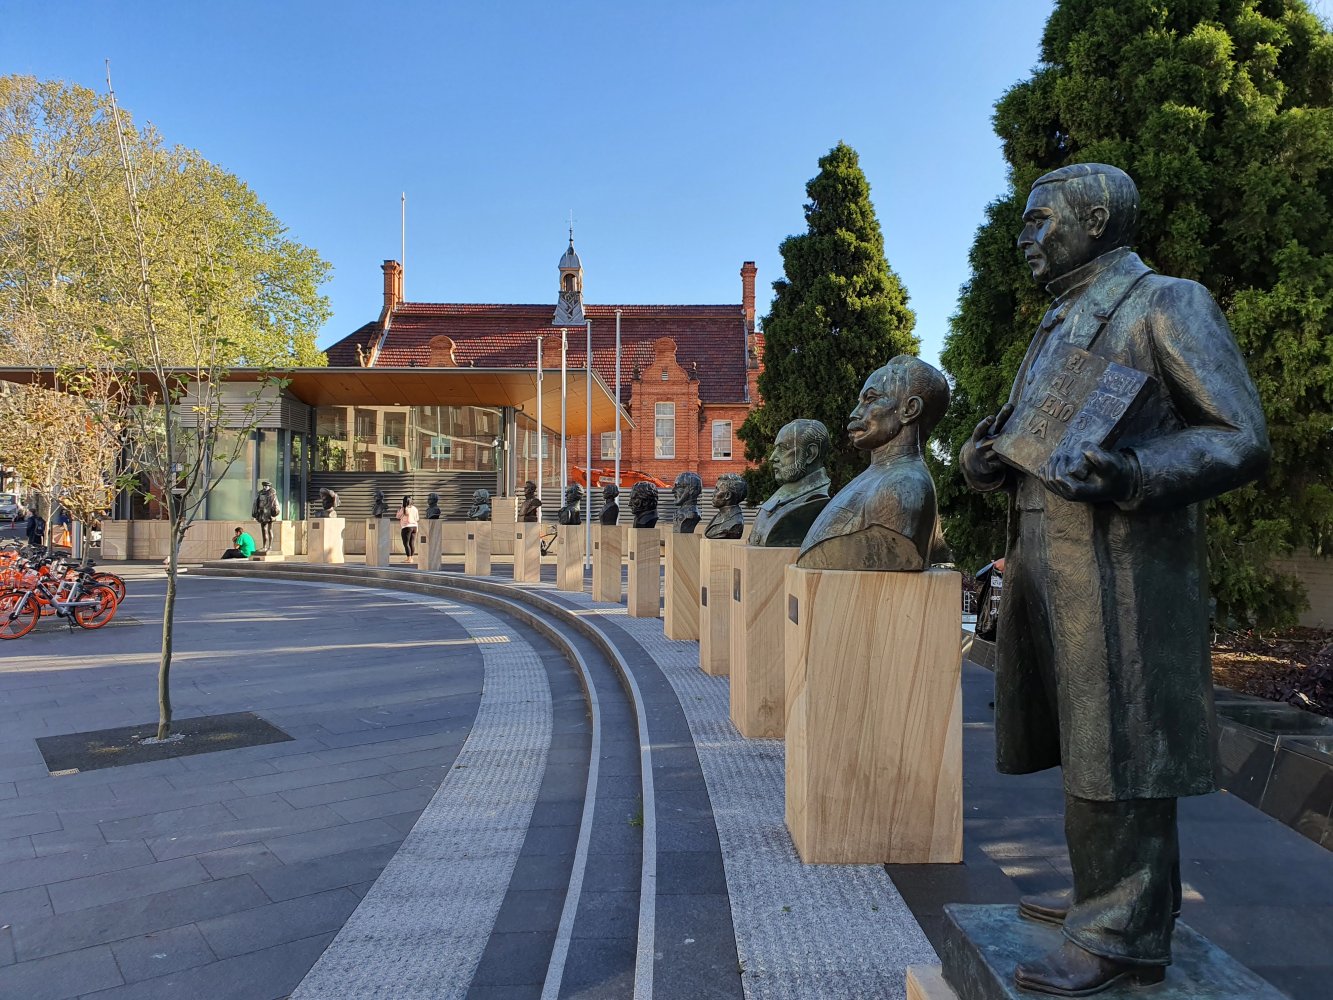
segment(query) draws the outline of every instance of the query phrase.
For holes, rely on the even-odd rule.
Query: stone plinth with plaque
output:
[[[782,739],[785,729],[784,623],[786,619],[785,569],[797,559],[799,547],[738,545],[731,553],[730,610],[730,717],[739,732],[749,739]]]
[[[961,654],[957,635],[962,579],[956,571],[892,572],[811,569],[790,565],[786,570],[785,674],[786,822],[801,860],[809,864],[958,863],[962,852]]]
[[[623,592],[622,559],[622,528],[618,525],[604,525],[598,524],[593,526],[592,580],[593,600],[610,603],[619,603]]]
[[[465,526],[465,574],[479,576],[489,575],[491,571],[492,541],[493,537],[492,523],[488,521],[466,521]]]
[[[575,524],[560,524],[557,528],[556,553],[557,559],[557,589],[564,591],[582,592],[584,588],[585,525],[581,523]]]
[[[386,518],[370,518],[365,521],[366,541],[365,561],[367,566],[378,567],[390,565],[393,536],[393,522]]]
[[[519,522],[513,528],[513,581],[518,582],[533,583],[540,582],[541,534],[541,522]]]
[[[728,676],[730,669],[732,555],[733,551],[743,546],[739,539],[710,538],[705,535],[700,541],[699,568],[699,636],[700,668],[711,676]]]
[[[669,531],[665,533],[664,631],[667,638],[679,640],[699,640],[700,587],[700,534]]]
[[[514,526],[517,521],[520,497],[492,497],[492,522],[495,526],[492,535],[492,551],[494,555],[512,555],[514,550]]]
[[[445,522],[439,519],[419,521],[415,560],[417,568],[433,572],[441,570],[445,536]]]
[[[629,616],[655,618],[661,617],[661,531],[656,528],[639,528],[629,527],[628,531],[627,552],[627,608]]]
[[[345,519],[337,516],[310,519],[308,533],[309,561],[313,563],[328,564],[341,564],[345,562],[343,540]]]

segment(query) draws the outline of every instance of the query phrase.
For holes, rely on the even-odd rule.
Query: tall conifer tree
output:
[[[751,461],[765,460],[781,427],[795,418],[815,418],[827,424],[834,442],[828,469],[836,489],[863,470],[867,459],[848,444],[844,429],[866,377],[897,354],[917,353],[919,343],[912,333],[915,317],[907,305],[907,293],[885,259],[883,237],[870,197],[870,190],[855,150],[841,141],[819,161],[820,173],[807,183],[806,233],[788,237],[780,246],[785,276],[773,282],[775,297],[764,323],[764,369],[758,380],[762,402],[738,431]],[[768,462],[750,473],[750,496],[762,501],[773,487]]]
[[[998,409],[1049,298],[1034,285],[1014,243],[1029,186],[1042,173],[1073,162],[1106,162],[1125,168],[1141,189],[1142,225],[1136,248],[1149,265],[1168,275],[1191,278],[1209,287],[1226,313],[1263,400],[1275,457],[1268,477],[1211,503],[1209,520],[1210,576],[1220,615],[1267,623],[1288,622],[1304,601],[1299,583],[1273,569],[1273,560],[1297,548],[1323,549],[1333,526],[1333,36],[1302,0],[1148,0],[1111,4],[1095,0],[1059,0],[1045,30],[1037,70],[999,99],[993,119],[1010,169],[1011,189],[989,207],[970,254],[971,279],[964,289],[941,357],[956,386],[953,404],[937,435],[943,450],[954,457],[979,418]],[[1002,499],[969,493],[955,467],[938,483],[947,536],[959,562],[975,567],[1002,552],[1004,520]]]

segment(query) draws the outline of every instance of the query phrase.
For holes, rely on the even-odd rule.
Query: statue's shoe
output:
[[[1137,987],[1160,984],[1165,979],[1165,967],[1133,964],[1104,958],[1086,951],[1067,940],[1060,948],[1041,959],[1016,966],[1014,977],[1015,984],[1022,989],[1050,996],[1069,997],[1082,997],[1094,995],[1124,982]]]
[[[1019,906],[1020,915],[1029,919],[1055,924],[1063,924],[1071,905],[1072,892],[1069,888],[1046,893],[1030,895],[1020,897]],[[1179,919],[1180,911],[1178,905],[1173,911],[1173,918]]]

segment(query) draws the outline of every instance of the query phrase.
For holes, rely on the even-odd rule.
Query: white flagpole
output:
[[[542,336],[538,335],[537,340],[537,377],[536,381],[537,391],[537,443],[536,447],[537,465],[536,485],[537,489],[537,499],[542,500],[542,491],[543,477],[542,473],[543,409]]]
[[[617,308],[616,313],[615,372],[616,421],[615,426],[615,482],[618,489],[621,484],[621,410],[620,405],[621,383],[621,309]]]
[[[560,502],[563,506],[567,482],[567,353],[568,345],[566,328],[561,328],[561,380],[560,471]]]
[[[592,355],[591,321],[586,320],[585,386],[586,406],[585,433],[585,454],[586,460],[585,483],[585,540],[584,563],[585,569],[591,566],[592,493],[593,489],[592,466],[593,462],[592,451],[593,434],[591,429],[592,415],[592,382],[593,378]]]

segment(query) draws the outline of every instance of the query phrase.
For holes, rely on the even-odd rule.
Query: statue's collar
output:
[[[827,493],[830,483],[830,479],[825,468],[821,466],[795,482],[783,484],[761,504],[761,509],[771,511],[789,502],[822,491]]]
[[[1128,247],[1118,247],[1067,273],[1047,284],[1046,289],[1051,296],[1057,300],[1065,299],[1090,284],[1107,269],[1120,262],[1124,257],[1132,252]]]

